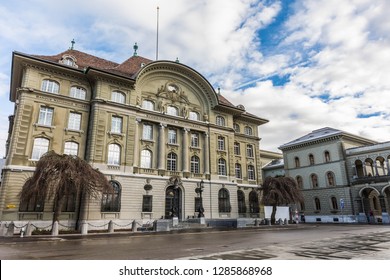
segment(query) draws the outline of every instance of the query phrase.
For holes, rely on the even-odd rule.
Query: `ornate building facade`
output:
[[[199,215],[200,205],[207,219],[217,219],[258,216],[259,210],[257,190],[261,181],[261,170],[258,127],[268,121],[247,112],[243,105],[234,106],[216,90],[200,73],[181,63],[170,61],[152,61],[135,54],[120,64],[71,49],[54,56],[31,55],[13,52],[10,99],[15,105],[14,115],[10,117],[10,126],[6,162],[2,174],[2,185],[0,195],[0,216],[2,221],[27,221],[34,220],[51,221],[53,206],[51,201],[31,201],[23,205],[19,203],[18,195],[25,181],[31,176],[40,157],[49,150],[81,157],[105,174],[115,188],[115,194],[102,194],[101,199],[89,201],[85,211],[85,219],[98,221],[117,220],[129,221],[135,219],[152,220],[177,216],[181,221]],[[80,219],[80,199],[70,195],[62,211],[61,219],[73,223]]]
[[[390,203],[390,147],[389,142],[381,143],[329,127],[325,127],[314,131],[302,137],[285,144],[279,148],[283,151],[285,175],[295,178],[303,192],[305,199],[304,203],[295,206],[305,218],[306,222],[378,222],[389,223]]]

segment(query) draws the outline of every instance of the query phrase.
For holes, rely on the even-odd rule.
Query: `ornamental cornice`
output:
[[[68,78],[69,79],[76,79],[74,80],[85,82],[86,79],[83,79],[81,75],[82,75],[82,72],[81,71],[77,69],[73,69],[73,70],[78,71],[78,75],[73,75],[64,71],[59,71],[59,70],[48,67],[45,67],[41,65],[39,65],[28,63],[23,63],[22,66],[26,68],[31,68],[42,71],[50,73],[56,75]]]

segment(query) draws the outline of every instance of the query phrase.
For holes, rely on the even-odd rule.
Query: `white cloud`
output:
[[[142,1],[129,0],[97,1],[92,2],[75,0],[59,1],[38,0],[30,1],[23,0],[0,4],[0,26],[13,26],[2,30],[0,38],[7,57],[0,58],[0,109],[3,113],[0,123],[7,123],[6,115],[13,110],[8,100],[10,62],[12,50],[38,54],[56,54],[69,47],[72,39],[76,39],[76,49],[121,63],[133,53],[132,45],[137,42],[139,46],[139,55],[154,59],[156,43],[156,7],[160,5],[159,59],[176,59],[196,69],[214,85],[222,87],[222,91],[234,104],[243,104],[250,112],[271,121],[260,128],[263,148],[274,150],[281,145],[315,129],[325,126],[331,126],[382,141],[390,139],[390,105],[386,100],[390,100],[390,80],[387,76],[390,71],[390,2],[385,0],[300,0],[292,4],[289,18],[278,32],[278,37],[283,39],[280,44],[263,50],[269,43],[258,37],[258,30],[264,30],[273,23],[287,1],[225,0],[199,0],[195,1],[171,0],[167,1],[155,0]],[[273,75],[285,76],[289,74],[289,82],[283,86],[276,86],[266,79]],[[4,136],[5,130],[0,128],[0,156]],[[358,118],[358,115],[377,114],[370,118]],[[327,95],[330,100],[322,100]],[[27,4],[30,9],[23,9]]]

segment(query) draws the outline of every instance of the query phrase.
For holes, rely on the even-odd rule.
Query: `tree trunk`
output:
[[[65,197],[63,196],[55,202],[55,206],[53,214],[52,226],[52,230],[53,232],[54,224],[56,221],[59,222],[59,216],[61,213],[62,206],[65,200]]]
[[[277,205],[272,205],[271,221],[271,224],[274,225],[276,221],[276,217],[275,219],[277,209]]]

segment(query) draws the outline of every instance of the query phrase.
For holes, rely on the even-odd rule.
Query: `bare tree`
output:
[[[271,220],[271,224],[275,224],[275,218],[277,206],[286,205],[292,203],[296,203],[303,202],[304,200],[302,193],[294,179],[290,177],[266,177],[261,189],[262,193],[262,197],[261,202],[265,205],[272,206]]]
[[[37,163],[33,176],[28,179],[23,186],[20,194],[20,203],[27,203],[31,199],[38,201],[54,200],[54,204],[53,223],[58,220],[64,202],[68,195],[73,195],[75,198],[84,196],[88,198],[96,198],[100,196],[102,192],[113,192],[113,188],[106,178],[103,173],[93,168],[84,160],[76,156],[68,155],[60,155],[52,151],[43,155]]]

